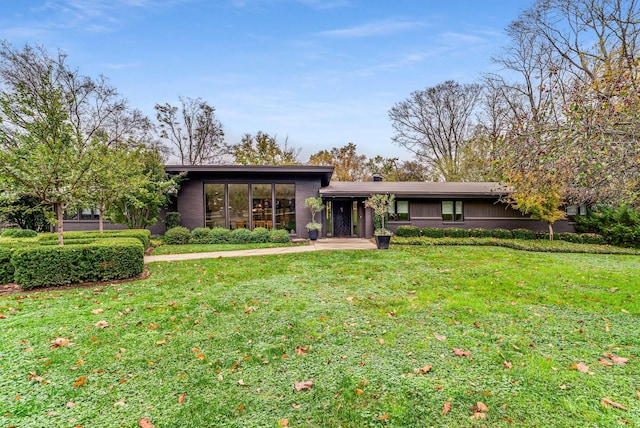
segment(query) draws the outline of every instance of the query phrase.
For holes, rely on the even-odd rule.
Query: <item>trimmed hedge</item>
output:
[[[221,244],[228,243],[231,232],[231,230],[224,228],[220,227],[216,227],[209,231],[209,239],[211,244]]]
[[[11,262],[12,254],[15,248],[0,246],[0,284],[4,284],[8,283],[13,282],[14,272],[14,268]]]
[[[266,243],[270,242],[270,237],[269,230],[265,228],[261,227],[256,227],[252,232],[251,231],[250,242],[255,243]]]
[[[483,228],[471,228],[473,229],[469,229],[469,237],[478,238],[486,238],[491,237],[491,231]]]
[[[69,240],[76,239],[99,239],[122,238],[136,238],[141,242],[145,249],[150,247],[151,243],[151,231],[144,229],[125,229],[123,230],[105,230],[102,234],[98,231],[72,231],[63,233],[65,244],[69,238]],[[38,241],[57,241],[58,237],[57,233],[42,233],[38,235]]]
[[[270,241],[274,243],[289,243],[290,241],[290,236],[288,231],[280,229],[281,230],[274,230],[270,231]]]
[[[396,230],[395,234],[398,236],[403,237],[419,237],[420,235],[420,229],[416,226],[402,225],[404,226],[399,226]]]
[[[122,238],[118,239],[99,239],[90,245],[38,246],[19,248],[12,255],[11,262],[14,268],[14,281],[24,289],[30,289],[38,287],[55,286],[73,283],[93,281],[101,281],[130,278],[141,274],[144,268],[144,247],[138,240],[131,238]]]
[[[192,229],[191,234],[191,238],[190,242],[196,244],[209,244],[211,241],[210,233],[211,229],[203,227]]]
[[[427,228],[423,228],[420,232],[422,237],[439,238],[444,237],[444,231],[442,228],[432,227],[428,227]]]
[[[164,236],[164,241],[166,244],[173,245],[188,244],[191,240],[191,234],[189,230],[185,227],[177,226],[168,230],[167,230]]]
[[[453,228],[445,228],[443,233],[445,237],[458,238],[465,238],[469,237],[469,233],[467,230],[459,228],[455,228],[451,227]]]
[[[242,244],[249,243],[251,238],[251,232],[247,229],[243,228],[239,228],[232,231],[229,236],[229,243],[236,244]]]
[[[582,237],[584,245],[585,244],[590,244],[603,245],[607,243],[606,239],[601,235],[594,233],[583,233],[579,235]]]
[[[4,237],[23,238],[30,238],[35,237],[39,234],[36,231],[28,229],[22,229],[17,228],[13,229],[8,229],[4,230],[0,236]]]
[[[518,239],[529,240],[533,240],[537,238],[536,233],[537,232],[527,229],[513,229],[512,232],[513,238]]]
[[[492,237],[502,239],[513,239],[513,234],[511,230],[496,228],[498,229],[494,229],[491,231]]]
[[[564,233],[559,233],[555,234],[556,238],[563,241],[575,243],[579,243],[579,244],[583,243],[583,238],[578,234],[574,233],[562,232]]]

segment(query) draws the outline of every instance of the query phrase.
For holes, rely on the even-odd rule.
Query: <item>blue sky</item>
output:
[[[411,159],[411,154],[390,142],[393,133],[387,110],[413,92],[451,78],[465,84],[474,80],[481,72],[495,69],[489,58],[508,42],[503,30],[522,10],[532,4],[530,0],[93,0],[21,0],[4,3],[0,23],[0,37],[21,48],[25,43],[44,46],[52,53],[59,49],[67,53],[69,64],[78,67],[82,74],[93,76],[105,74],[132,105],[153,117],[155,103],[177,103],[178,96],[201,97],[214,106],[224,127],[228,142],[237,142],[244,133],[267,132],[282,141],[288,136],[290,146],[302,148],[301,160],[306,161],[311,153],[353,142],[362,154]]]

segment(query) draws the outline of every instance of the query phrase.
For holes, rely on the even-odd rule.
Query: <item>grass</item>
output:
[[[397,246],[388,251],[342,251],[150,264],[151,276],[146,280],[110,286],[0,297],[0,423],[4,426],[135,426],[146,416],[156,427],[249,426],[395,426],[500,427],[523,426],[611,426],[640,424],[640,296],[640,259],[636,256],[538,253],[493,247]],[[599,360],[613,362],[605,353],[630,359],[624,364],[602,365]],[[57,337],[69,339],[74,345],[51,349],[50,344]],[[489,407],[484,419],[473,419],[479,401]],[[603,397],[625,406],[628,411],[603,405]],[[313,381],[309,390],[295,391],[297,381]],[[444,403],[451,403],[451,411],[443,416]],[[580,372],[578,362],[588,366],[588,373]],[[105,329],[95,325],[101,319],[109,324]],[[455,356],[454,349],[470,353],[466,356]]]
[[[155,247],[150,255],[180,254],[187,253],[209,252],[220,251],[229,251],[249,249],[283,247],[289,246],[304,245],[299,243],[253,243],[249,244],[195,244],[173,245],[162,244]]]

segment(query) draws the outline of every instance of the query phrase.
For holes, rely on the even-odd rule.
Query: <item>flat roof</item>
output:
[[[448,197],[452,196],[469,197],[498,197],[508,192],[505,187],[495,182],[387,182],[343,182],[335,181],[320,189],[320,195],[327,197],[368,197],[372,194],[380,193],[385,194],[394,194],[398,197]]]
[[[309,177],[320,178],[322,186],[328,186],[330,182],[334,170],[334,166],[298,165],[199,165],[165,165],[165,171],[169,173],[177,173],[181,172],[201,174],[219,174],[223,175],[236,174],[269,175],[294,175],[300,177]]]

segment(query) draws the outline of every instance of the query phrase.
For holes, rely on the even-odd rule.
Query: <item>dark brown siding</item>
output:
[[[204,227],[205,223],[204,214],[204,188],[202,180],[187,180],[182,182],[177,201],[177,210],[180,214],[180,224],[185,227],[191,230],[200,227]]]

